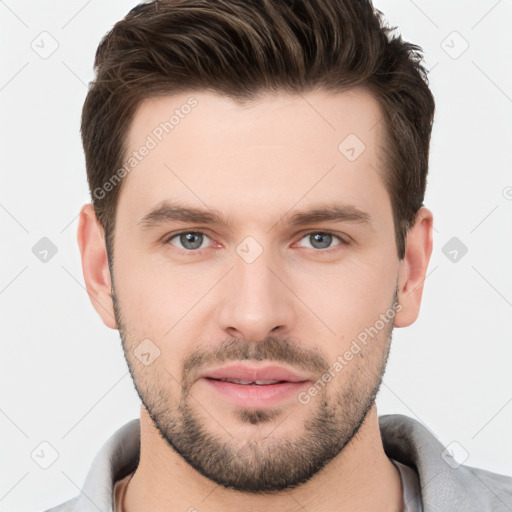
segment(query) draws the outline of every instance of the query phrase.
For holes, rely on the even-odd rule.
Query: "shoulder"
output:
[[[384,450],[388,456],[417,470],[421,487],[422,499],[426,508],[430,510],[476,512],[490,511],[495,512],[510,512],[512,508],[512,477],[465,465],[456,461],[451,453],[450,446],[445,446],[427,426],[412,418],[399,414],[379,416],[379,424]]]
[[[113,503],[113,490],[116,482],[135,469],[138,464],[140,452],[140,419],[134,419],[123,425],[109,437],[95,457],[78,495],[71,499],[52,508],[46,510],[43,512],[85,512],[112,511]]]
[[[481,485],[481,489],[484,491],[491,491],[497,499],[508,506],[507,510],[512,510],[512,477],[488,471],[481,468],[477,468],[465,465],[461,465],[459,469],[461,469],[466,473],[468,480],[474,482],[476,488],[478,485],[477,480]]]

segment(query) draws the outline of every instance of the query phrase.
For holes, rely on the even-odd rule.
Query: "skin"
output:
[[[106,325],[121,332],[125,356],[141,400],[141,459],[125,495],[125,512],[177,510],[223,511],[232,509],[258,511],[400,511],[402,506],[402,489],[399,474],[383,450],[374,398],[385,368],[393,328],[412,325],[419,313],[424,281],[432,249],[432,213],[423,207],[408,235],[405,259],[397,259],[391,203],[381,177],[382,112],[377,101],[364,88],[336,94],[315,90],[302,95],[268,94],[243,106],[208,91],[146,100],[138,109],[127,138],[129,153],[140,147],[155,127],[192,95],[199,103],[124,179],[117,209],[113,271],[110,275],[103,231],[89,203],[81,209],[78,237],[86,286],[92,303]],[[308,373],[313,381],[351,347],[351,341],[393,307],[396,298],[400,305],[393,318],[320,392],[304,405],[295,396],[263,410],[237,408],[197,378],[201,371],[241,359],[245,350],[251,364],[273,361],[290,369]],[[231,222],[227,227],[172,221],[143,229],[139,220],[165,200],[221,212]],[[292,227],[284,216],[322,203],[348,203],[369,214],[372,223],[325,221]],[[356,134],[367,148],[355,161],[349,161],[337,148],[348,134]],[[161,353],[149,366],[142,364],[133,353],[143,339],[150,339]],[[263,248],[259,257],[249,264],[235,249],[249,235]],[[205,232],[200,254],[188,248],[180,237],[169,237],[184,230]],[[335,237],[327,240],[328,254],[308,233],[338,232],[348,244]],[[249,482],[274,484],[274,490],[240,490]],[[209,468],[208,454],[219,463],[232,452],[231,465]],[[286,442],[296,441],[298,449],[288,453]],[[309,468],[312,459],[324,467]],[[261,471],[265,460],[272,471]],[[190,448],[197,447],[194,461]]]

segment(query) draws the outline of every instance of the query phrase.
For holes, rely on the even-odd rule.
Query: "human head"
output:
[[[434,110],[434,99],[428,87],[419,47],[403,40],[384,24],[382,13],[374,8],[370,0],[348,1],[315,0],[284,1],[256,0],[243,2],[196,0],[158,0],[137,6],[104,37],[97,50],[95,61],[96,78],[92,84],[84,104],[81,128],[89,185],[96,214],[104,230],[110,255],[115,231],[116,208],[124,177],[130,170],[126,148],[127,133],[138,107],[145,98],[204,89],[214,90],[243,104],[266,92],[281,91],[300,93],[319,87],[333,93],[364,86],[374,95],[382,108],[384,131],[383,156],[386,160],[382,177],[392,202],[397,254],[401,260],[404,256],[407,233],[423,203],[427,179],[429,147]]]
[[[371,64],[409,59],[391,73],[388,69],[386,87],[413,83],[427,89],[418,64],[403,48],[393,58],[375,49],[363,56],[369,30],[383,44],[384,33],[370,4],[294,3],[297,43],[312,26],[303,59],[290,45],[293,39],[278,15],[274,23],[289,38],[263,30],[255,19],[252,37],[242,41],[228,22],[248,27],[242,12],[229,14],[231,4],[189,2],[140,7],[132,11],[131,22],[145,26],[137,35],[122,25],[103,41],[98,53],[100,86],[94,85],[84,108],[84,141],[98,141],[97,151],[85,149],[93,197],[101,202],[109,195],[110,213],[94,207],[108,238],[114,231],[105,226],[115,219],[115,237],[109,240],[116,258],[108,257],[89,208],[82,210],[79,237],[87,289],[105,324],[121,332],[125,356],[144,408],[142,425],[154,425],[175,452],[154,446],[154,453],[179,454],[196,470],[220,484],[248,492],[278,491],[307,481],[350,443],[371,415],[389,351],[392,326],[406,326],[416,319],[431,246],[431,218],[424,212],[409,232],[402,262],[396,240],[393,187],[400,188],[409,207],[421,186],[421,165],[393,185],[386,171],[392,160],[390,126],[413,126],[411,133],[398,135],[405,163],[422,147],[418,133],[432,120],[419,117],[423,106],[402,100],[390,114],[367,70]],[[308,381],[320,378],[338,361],[341,369],[329,385],[310,400],[266,408],[232,407],[209,390],[200,372],[227,362],[276,363],[307,372]],[[115,156],[126,158],[169,113],[183,105],[195,106],[169,135],[163,138],[117,186],[103,187],[117,165]],[[317,209],[323,204],[348,204],[339,244],[330,252],[298,247],[300,226],[338,226]],[[180,221],[187,226],[208,224],[208,235],[215,244],[200,252],[177,250],[171,242]],[[360,134],[366,149],[351,162],[338,150],[339,137]],[[216,39],[200,44],[184,32],[185,19],[198,37],[217,27],[218,9],[226,11]],[[332,57],[316,58],[314,41],[345,56],[348,63],[341,69]],[[194,60],[203,73],[194,82],[182,67]],[[136,351],[149,354],[155,346],[159,356],[143,367]],[[177,75],[155,76],[152,65],[162,68],[173,65]],[[251,75],[237,52],[250,43],[246,58],[254,66]],[[328,10],[336,10],[346,27],[333,28]],[[231,60],[218,54],[226,44],[226,34],[230,34]],[[286,7],[287,3],[261,3],[269,13]],[[101,165],[112,172],[100,178],[89,171]],[[171,39],[176,42],[176,56],[166,48]],[[207,18],[203,26],[196,22],[200,12]],[[154,12],[153,24],[145,20],[146,12]],[[203,80],[209,66],[213,83]],[[358,346],[350,342],[370,333]],[[235,4],[231,8],[244,10],[250,4]],[[100,115],[109,110],[112,124]],[[106,191],[105,197],[94,196],[96,189]],[[257,16],[258,10],[250,8],[245,15]],[[255,253],[249,262],[241,251]],[[289,218],[293,213],[303,220],[295,223]],[[264,51],[253,46],[264,39]],[[302,18],[312,7],[310,21]],[[157,58],[155,46],[165,49]],[[408,80],[404,69],[414,70]],[[411,117],[394,118],[407,111]]]

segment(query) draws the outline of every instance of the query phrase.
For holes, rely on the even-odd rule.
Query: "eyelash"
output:
[[[347,246],[351,244],[342,233],[326,230],[313,230],[302,234],[300,240],[310,235],[315,234],[331,235],[337,238],[340,242],[340,243],[330,248],[324,249],[310,249],[321,255],[330,254],[340,248],[340,246]],[[170,244],[171,240],[183,234],[201,234],[211,239],[205,231],[197,230],[185,230],[172,234],[164,239],[164,244]],[[186,255],[201,255],[207,248],[203,249],[187,250],[174,246],[172,247],[180,253]]]

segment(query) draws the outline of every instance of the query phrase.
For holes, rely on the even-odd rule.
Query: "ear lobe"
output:
[[[408,232],[404,259],[400,261],[400,266],[398,283],[398,299],[402,308],[395,316],[394,327],[405,327],[411,325],[418,318],[421,302],[424,282],[433,247],[433,215],[427,208],[423,207],[419,211],[415,223]]]
[[[93,306],[105,324],[112,329],[117,329],[112,298],[112,286],[105,241],[104,231],[97,218],[92,204],[88,203],[81,208],[77,235],[77,239],[81,255],[83,273],[87,292]]]

